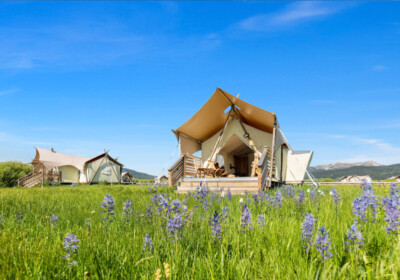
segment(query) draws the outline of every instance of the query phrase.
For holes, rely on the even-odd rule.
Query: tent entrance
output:
[[[218,152],[218,155],[222,155],[224,159],[224,165],[228,173],[236,176],[237,177],[249,177],[251,173],[251,164],[254,159],[254,150],[245,142],[238,136],[235,133],[224,145]]]

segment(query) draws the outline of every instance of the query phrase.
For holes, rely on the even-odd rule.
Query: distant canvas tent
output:
[[[269,187],[272,182],[281,183],[302,183],[312,157],[313,151],[297,152],[293,151],[280,128],[276,115],[248,103],[218,88],[199,111],[192,116],[189,120],[177,129],[173,131],[179,143],[180,159],[169,169],[170,175],[170,184],[174,184],[180,181],[185,185],[183,182],[196,181],[189,178],[202,177],[216,177],[225,176],[229,178],[250,178],[246,181],[258,180],[257,186],[262,188]],[[215,172],[211,169],[220,170],[223,164],[223,171]],[[201,151],[201,157],[193,155]],[[222,186],[222,180],[207,180],[210,181],[220,181]],[[224,183],[230,180],[226,179]]]
[[[32,164],[34,168],[33,172],[19,179],[18,184],[24,186],[31,187],[41,182],[46,181],[65,183],[97,183],[102,181],[106,181],[110,183],[120,183],[122,165],[114,159],[109,156],[108,153],[104,153],[98,156],[93,158],[77,156],[57,152],[52,149],[48,150],[40,148],[36,148],[36,154]]]
[[[385,180],[390,180],[398,182],[400,182],[400,175],[396,175],[398,176],[393,176]]]
[[[121,182],[125,184],[132,184],[134,179],[134,176],[129,172],[122,172],[121,175]]]
[[[167,176],[163,175],[161,176],[159,176],[155,178],[155,184],[160,185],[168,185],[168,183],[169,181]]]
[[[371,177],[369,175],[363,176],[352,175],[350,176],[345,176],[340,178],[339,181],[339,182],[344,183],[361,183],[362,181],[366,181],[367,183],[371,183],[372,181]]]

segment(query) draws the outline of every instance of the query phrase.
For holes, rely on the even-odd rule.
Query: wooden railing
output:
[[[18,186],[29,187],[27,188],[32,187],[40,183],[43,179],[42,173],[41,171],[39,172],[32,172],[18,179]]]
[[[191,155],[187,154],[184,157],[184,172],[183,177],[195,177],[196,175],[197,170],[201,165],[201,158]]]
[[[181,178],[186,177],[195,177],[196,175],[197,170],[201,165],[201,158],[191,155],[187,154],[181,156],[169,169],[169,185],[172,186],[176,184]]]
[[[277,175],[276,174],[276,159],[275,155],[272,161],[271,158],[271,151],[268,147],[264,147],[264,149],[258,164],[259,171],[258,174],[258,182],[259,188],[264,189],[268,186],[267,181],[267,179],[272,178]],[[270,172],[271,162],[273,162],[272,173],[273,174],[269,174]]]
[[[169,184],[170,186],[174,186],[183,176],[184,172],[184,155],[182,155],[169,169]]]

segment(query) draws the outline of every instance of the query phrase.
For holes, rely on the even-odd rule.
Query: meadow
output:
[[[346,279],[373,278],[396,279],[400,276],[400,249],[398,232],[400,196],[395,186],[370,186],[356,187],[342,186],[313,189],[309,186],[276,188],[264,193],[231,196],[228,189],[213,194],[203,187],[190,194],[175,194],[171,188],[153,188],[137,186],[93,186],[0,189],[0,278],[5,279],[249,279]]]

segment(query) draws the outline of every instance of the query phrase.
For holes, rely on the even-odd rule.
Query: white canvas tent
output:
[[[121,183],[121,171],[123,165],[108,155],[107,152],[93,158],[76,156],[57,152],[52,149],[50,150],[40,148],[36,148],[36,154],[34,159],[31,164],[34,166],[33,172],[19,179],[19,185],[26,186],[33,186],[44,181],[51,181],[63,183],[98,183],[102,181],[106,181],[110,183]]]
[[[274,158],[269,158],[273,163],[270,173],[269,180],[284,183],[302,183],[313,155],[312,151],[297,152],[292,150],[281,129],[275,113],[266,111],[248,103],[218,88],[198,112],[193,115],[190,119],[177,129],[173,131],[179,143],[179,154],[191,156],[201,150],[201,167],[206,168],[219,161],[223,161],[224,167],[229,175],[244,177],[254,176],[254,166],[258,163],[264,151],[272,152]],[[188,173],[193,174],[193,172],[183,172],[183,177]],[[170,170],[176,170],[176,164]]]

